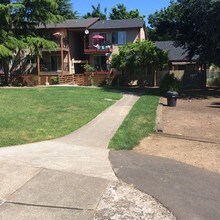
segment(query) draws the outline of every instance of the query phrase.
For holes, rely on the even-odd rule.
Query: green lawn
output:
[[[66,135],[77,129],[91,120],[109,106],[114,103],[104,99],[111,99],[115,100],[119,99],[123,96],[118,93],[106,91],[98,89],[71,87],[47,87],[43,88],[24,88],[12,89],[0,88],[0,147],[34,142],[42,140],[47,140]]]
[[[158,92],[158,90],[152,89],[147,89],[147,90],[143,92],[143,91],[144,90],[140,91],[144,93],[137,102],[132,109],[120,127],[115,135],[112,139],[109,144],[109,148],[112,148],[117,150],[124,149],[131,149],[137,145],[143,138],[153,133],[154,131],[156,115],[156,111],[159,99]]]

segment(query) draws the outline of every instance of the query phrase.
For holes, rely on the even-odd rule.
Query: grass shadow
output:
[[[180,96],[180,98],[185,99],[201,99],[216,98],[220,98],[220,88],[213,88],[209,87],[211,88],[201,89],[197,89],[183,90]]]
[[[106,87],[102,87],[103,90],[113,92],[117,92],[125,94],[128,94],[141,95],[139,96],[144,95],[159,96],[159,90],[158,88],[150,87],[138,87],[126,86],[114,87],[108,86],[104,86]]]

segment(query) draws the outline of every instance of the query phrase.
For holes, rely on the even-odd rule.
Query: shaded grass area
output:
[[[133,107],[128,115],[120,127],[115,135],[112,139],[109,144],[109,148],[114,148],[112,149],[120,150],[124,149],[129,150],[136,146],[138,143],[139,145],[140,140],[154,132],[155,123],[156,115],[156,111],[159,100],[159,94],[158,90],[154,89],[144,89],[146,90],[141,90],[142,95],[140,98]],[[138,90],[135,91],[138,92]]]
[[[119,93],[106,91],[99,89],[68,87],[48,87],[46,88],[34,88],[12,89],[0,88],[0,147],[28,143],[60,137],[70,133],[87,123],[100,113],[106,108],[115,102],[108,100],[118,100],[123,96]]]
[[[187,99],[201,99],[216,98],[220,98],[220,87],[208,87],[204,89],[187,89],[183,90],[181,94],[180,93],[180,98]]]

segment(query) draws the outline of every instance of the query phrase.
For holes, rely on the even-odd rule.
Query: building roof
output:
[[[185,49],[181,47],[178,47],[174,46],[174,41],[156,41],[155,43],[158,48],[162,50],[166,50],[170,53],[168,53],[169,61],[189,61],[189,59],[187,57],[187,53]],[[196,60],[199,58],[196,56],[194,56],[192,60]]]
[[[98,21],[92,25],[89,29],[92,30],[109,29],[119,29],[136,28],[140,28],[144,26],[145,24],[145,22],[141,19],[127,19],[123,20],[104,20]]]
[[[47,24],[46,27],[47,29],[64,28],[70,28],[74,29],[81,28],[88,28],[100,19],[98,18],[89,18],[87,19],[68,19],[65,21],[60,23],[54,24],[55,23]],[[37,28],[42,29],[40,28],[45,28],[45,26],[43,25],[41,25]]]

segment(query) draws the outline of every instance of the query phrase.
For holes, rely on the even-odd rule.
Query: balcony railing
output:
[[[61,67],[62,66],[55,63],[47,62],[48,63],[43,62],[45,63],[41,63],[40,66],[40,72],[47,72],[60,73],[62,72]],[[64,62],[64,69],[62,69],[66,72],[70,71],[69,70],[69,66],[68,63]]]
[[[52,38],[54,39],[48,39],[56,43],[57,44],[57,48],[52,49],[49,50],[51,51],[61,51],[61,43],[60,39],[54,38],[56,39]],[[69,47],[68,42],[66,39],[63,39],[63,51],[69,52],[67,51],[69,51]],[[43,49],[42,51],[46,52],[49,51],[48,49]]]
[[[69,47],[68,42],[64,37],[63,40],[63,48],[64,48],[68,49]],[[61,43],[60,39],[52,39],[52,41],[53,41],[59,46],[57,47],[61,47]]]
[[[96,45],[90,45],[85,47],[84,49],[84,53],[88,54],[93,53],[111,53],[112,51],[112,45],[110,44],[98,44]]]

